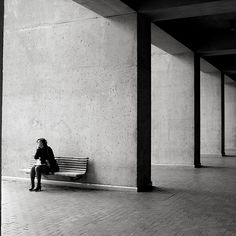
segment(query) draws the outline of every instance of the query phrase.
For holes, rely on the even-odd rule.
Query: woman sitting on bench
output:
[[[42,138],[41,138],[37,140],[38,146],[34,158],[36,161],[35,165],[31,168],[30,177],[31,175],[31,187],[28,191],[34,191],[36,192],[41,191],[41,175],[44,174],[49,174],[51,171],[52,175],[55,172],[59,171],[59,168],[54,156],[52,149],[47,144],[47,143],[46,139]],[[35,188],[34,189],[35,185],[34,181],[36,175],[37,179],[37,187]]]

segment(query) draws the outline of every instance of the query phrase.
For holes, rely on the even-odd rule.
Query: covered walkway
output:
[[[236,181],[235,177],[236,165],[236,158],[210,156],[202,158],[202,163],[207,168],[194,169],[189,167],[153,166],[152,171],[153,185],[156,186],[153,192],[146,193],[84,190],[63,187],[44,186],[42,192],[34,193],[27,191],[28,184],[23,182],[3,181],[2,192],[2,236],[21,235],[58,235],[90,235],[114,236],[119,235],[139,235],[143,236],[150,235],[184,235],[188,236],[201,235],[210,235],[214,236],[221,235],[236,235]]]

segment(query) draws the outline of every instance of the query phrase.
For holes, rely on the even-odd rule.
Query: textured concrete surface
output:
[[[28,191],[28,184],[15,182],[3,182],[2,203],[2,236],[9,236],[21,235],[26,236],[45,236],[52,235],[75,236],[79,235],[94,236],[124,236],[128,235],[147,236],[200,236],[231,236],[236,235],[236,181],[235,176],[236,158],[221,158],[213,156],[202,159],[202,163],[208,167],[197,169],[186,167],[152,167],[152,181],[156,187],[153,192],[147,193],[96,191],[83,190],[67,188],[43,186],[43,191],[38,193]]]
[[[221,76],[220,72],[210,73],[203,73],[202,71],[201,76],[201,133],[201,154],[221,154]]]
[[[236,155],[236,82],[235,82],[228,78],[226,78],[225,81],[225,143],[226,155],[232,155],[232,154]]]
[[[192,165],[194,160],[194,152],[193,148],[194,142],[194,104],[193,91],[194,93],[193,56],[190,54],[180,54],[173,56],[168,54],[152,45],[152,162],[158,164],[183,164]]]
[[[39,1],[23,0],[7,0],[5,8],[4,63],[3,100],[3,175],[19,176],[18,169],[28,166],[28,162],[35,150],[36,138],[45,137],[57,156],[86,156],[90,158],[88,175],[85,181],[93,183],[136,186],[136,175],[137,143],[136,139],[137,121],[137,25],[136,14],[130,14],[104,18],[71,0],[43,0]]]

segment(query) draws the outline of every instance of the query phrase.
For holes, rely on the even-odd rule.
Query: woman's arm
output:
[[[34,159],[39,159],[40,155],[40,151],[41,150],[37,149],[35,155],[34,154]]]
[[[54,154],[52,148],[50,147],[48,147],[48,157],[50,158],[54,158]]]

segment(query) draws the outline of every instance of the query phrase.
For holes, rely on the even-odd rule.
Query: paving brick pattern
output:
[[[89,236],[124,236],[128,235],[143,236],[167,236],[171,235],[180,236],[207,236],[236,235],[236,158],[231,158],[215,161],[217,157],[206,160],[206,164],[210,167],[198,169],[179,167],[169,167],[153,166],[152,171],[152,179],[155,186],[153,192],[146,193],[126,192],[85,190],[63,187],[43,186],[43,192],[28,192],[29,183],[11,181],[3,181],[2,186],[2,236],[20,235],[27,236],[49,236],[68,236],[78,235]]]

